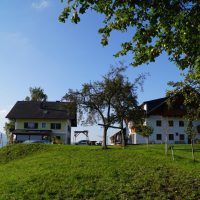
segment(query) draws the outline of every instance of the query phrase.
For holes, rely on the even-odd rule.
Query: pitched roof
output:
[[[176,93],[170,96],[162,98],[152,100],[143,102],[141,106],[144,106],[146,103],[147,107],[146,114],[148,115],[153,114],[162,110],[165,114],[175,115],[182,116],[185,114],[185,111],[183,103],[185,98],[183,94],[184,93],[190,94],[191,92],[196,93],[200,98],[200,93],[195,89],[189,86],[187,86],[183,88],[183,89]],[[168,100],[173,99],[173,105],[170,105],[169,107]]]
[[[48,102],[28,101],[18,101],[13,107],[9,113],[7,114],[6,118],[13,119],[67,119],[76,121],[76,113],[73,108],[73,112],[70,112],[71,109],[69,107],[71,103],[63,102]]]
[[[152,112],[158,108],[165,103],[166,103],[166,102],[169,97],[163,97],[165,98],[161,98],[148,101],[143,102],[141,106],[145,105],[146,103],[147,107],[147,111],[146,109],[147,114],[151,114],[151,112]]]
[[[142,105],[143,107],[146,103],[147,106],[146,111],[147,116],[152,115],[161,115],[167,117],[183,117],[186,113],[185,106],[184,108],[183,101],[183,96],[180,95],[179,94],[173,103],[174,104],[169,103],[168,100],[173,97],[167,97],[153,100],[144,102]]]
[[[117,137],[117,135],[121,135],[121,130],[117,132],[111,136],[110,135],[110,139],[115,138],[113,137]],[[126,128],[127,127],[123,128],[123,132],[126,132]]]

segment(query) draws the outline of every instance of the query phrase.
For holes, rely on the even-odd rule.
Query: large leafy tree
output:
[[[102,33],[102,38],[101,43],[106,46],[111,33],[115,30],[122,32],[130,32],[132,35],[132,39],[121,44],[122,48],[115,56],[125,55],[130,51],[133,55],[133,65],[137,66],[144,63],[148,63],[154,61],[162,52],[166,52],[168,55],[170,60],[176,63],[180,69],[191,68],[195,69],[199,75],[200,63],[200,20],[199,16],[200,10],[200,5],[199,0],[173,0],[175,1],[167,0],[150,0],[146,1],[138,0],[128,0],[124,1],[118,0],[66,0],[66,7],[60,15],[59,20],[64,23],[70,17],[72,22],[77,24],[80,20],[80,15],[86,13],[90,9],[98,13],[102,14],[104,18],[103,22],[104,26],[98,30],[101,35]]]
[[[139,82],[139,81],[134,85],[133,85],[124,80],[128,78],[124,74],[126,67],[121,67],[111,68],[109,72],[104,76],[103,76],[101,81],[96,81],[84,84],[80,90],[69,90],[63,98],[64,100],[76,103],[79,114],[80,120],[84,120],[87,124],[102,123],[103,125],[103,148],[107,148],[106,144],[107,132],[109,128],[114,124],[118,122],[123,122],[128,115],[127,109],[132,112],[132,111],[137,105],[137,96],[134,90]],[[130,87],[129,91],[126,87]],[[129,101],[130,105],[126,105]],[[128,93],[132,91],[131,90],[135,93]],[[118,107],[120,104],[120,108]],[[128,101],[125,103],[123,102]]]
[[[200,79],[195,79],[195,75],[192,73],[190,73],[186,75],[185,74],[184,81],[174,82],[169,82],[169,85],[172,86],[173,89],[170,91],[168,91],[167,95],[171,97],[170,98],[169,104],[175,102],[177,98],[182,97],[185,111],[185,116],[188,121],[193,121],[198,119],[200,115]]]
[[[200,117],[200,79],[195,79],[196,76],[192,73],[186,75],[184,81],[175,82],[171,82],[169,83],[173,88],[173,90],[168,92],[169,97],[170,96],[169,100],[169,104],[172,105],[176,102],[177,98],[182,98],[185,113],[184,116],[187,122],[187,126],[186,130],[185,130],[191,142],[192,156],[193,161],[195,161],[194,150],[194,140],[196,136],[196,131],[193,125],[193,121],[198,120]]]
[[[107,148],[106,144],[107,132],[108,128],[113,122],[114,121],[113,116],[111,112],[111,100],[112,98],[115,94],[115,90],[108,92],[105,93],[105,91],[103,83],[99,81],[94,81],[96,82],[92,82],[83,84],[81,89],[79,90],[73,90],[69,89],[68,91],[62,99],[70,102],[75,102],[74,106],[75,105],[77,106],[77,110],[79,114],[79,121],[84,121],[85,124],[97,124],[100,120],[103,124],[103,148]]]
[[[140,74],[133,82],[130,82],[128,78],[124,75],[118,74],[114,79],[115,82],[114,87],[117,88],[117,93],[112,100],[112,107],[116,121],[119,125],[119,127],[121,130],[122,146],[125,146],[127,141],[126,134],[126,132],[124,132],[124,125],[128,126],[128,122],[132,121],[136,124],[140,124],[143,120],[144,116],[144,112],[142,111],[141,107],[138,106],[137,97],[137,90],[139,86],[142,90],[143,83],[145,79],[145,75],[144,74]]]
[[[48,97],[47,96],[44,92],[44,90],[42,88],[38,87],[31,87],[29,88],[30,96],[28,96],[24,99],[27,101],[46,101]]]

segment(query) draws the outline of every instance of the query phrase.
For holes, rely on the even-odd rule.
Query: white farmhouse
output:
[[[17,142],[22,142],[26,140],[42,140],[47,139],[51,140],[54,137],[61,140],[65,144],[70,144],[71,138],[71,127],[76,127],[77,124],[76,111],[75,107],[72,111],[70,104],[72,103],[62,102],[57,101],[55,102],[49,102],[27,101],[18,101],[11,110],[6,117],[7,118],[15,121],[15,128],[12,132],[13,139]]]
[[[166,139],[169,144],[186,144],[190,142],[186,133],[187,122],[184,118],[184,107],[182,103],[183,102],[180,98],[173,106],[169,106],[167,102],[167,97],[163,98],[152,100],[143,102],[141,106],[145,112],[145,120],[144,125],[152,126],[153,130],[153,134],[149,138],[149,142],[155,144],[160,144],[165,143]],[[128,137],[128,144],[142,144],[147,142],[147,138],[145,138],[138,134],[136,129],[134,129],[134,125],[129,125],[126,130]],[[200,139],[200,120],[192,122],[195,128],[196,134],[196,140]],[[118,132],[110,138],[112,144],[116,143],[120,143],[121,139],[120,133]]]

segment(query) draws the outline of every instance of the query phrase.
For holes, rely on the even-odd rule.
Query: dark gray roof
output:
[[[147,106],[147,114],[151,114],[150,113],[158,108],[166,102],[169,97],[163,97],[165,98],[153,99],[155,100],[146,101],[142,103],[142,106],[146,104]]]
[[[72,113],[72,110],[69,105],[73,103],[61,102],[48,102],[28,101],[18,101],[7,115],[6,118],[13,119],[68,119],[73,121],[74,125],[76,124],[76,112],[74,108]]]

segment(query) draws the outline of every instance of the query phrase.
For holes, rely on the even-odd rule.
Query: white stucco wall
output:
[[[15,123],[15,129],[24,129],[24,122],[31,122],[38,123],[38,128],[35,130],[52,130],[52,136],[60,136],[64,143],[66,144],[70,144],[71,138],[71,121],[69,120],[49,120],[31,119],[17,119]],[[61,123],[61,129],[51,129],[51,123]],[[19,138],[23,140],[27,140],[27,136],[19,136]],[[46,127],[44,128],[42,128],[42,123],[46,123]],[[34,137],[35,136],[31,137],[34,138]],[[39,139],[38,136],[37,139]]]
[[[157,115],[153,116],[149,116],[145,121],[145,125],[151,126],[154,130],[152,135],[150,136],[149,141],[151,143],[160,144],[165,143],[166,139],[167,139],[169,144],[180,143],[180,142],[187,143],[188,143],[188,138],[186,132],[187,123],[183,118],[177,117],[164,117]],[[146,143],[146,138],[145,138],[138,134],[137,133],[135,134],[130,134],[130,139],[133,143],[134,144],[141,144]],[[200,120],[193,122],[194,127],[200,125]],[[162,125],[161,126],[157,126],[156,123],[157,120],[161,120]],[[184,134],[185,136],[184,141],[181,141],[180,138],[180,134]],[[184,127],[180,127],[179,125],[179,121],[184,121]],[[157,140],[157,134],[161,134],[162,135],[162,139],[161,140]],[[169,140],[169,134],[173,134],[174,136],[174,140]],[[168,124],[168,121],[173,121],[173,125],[171,128]],[[196,139],[200,139],[200,134],[197,133]],[[131,133],[130,131],[130,128],[128,133]]]

